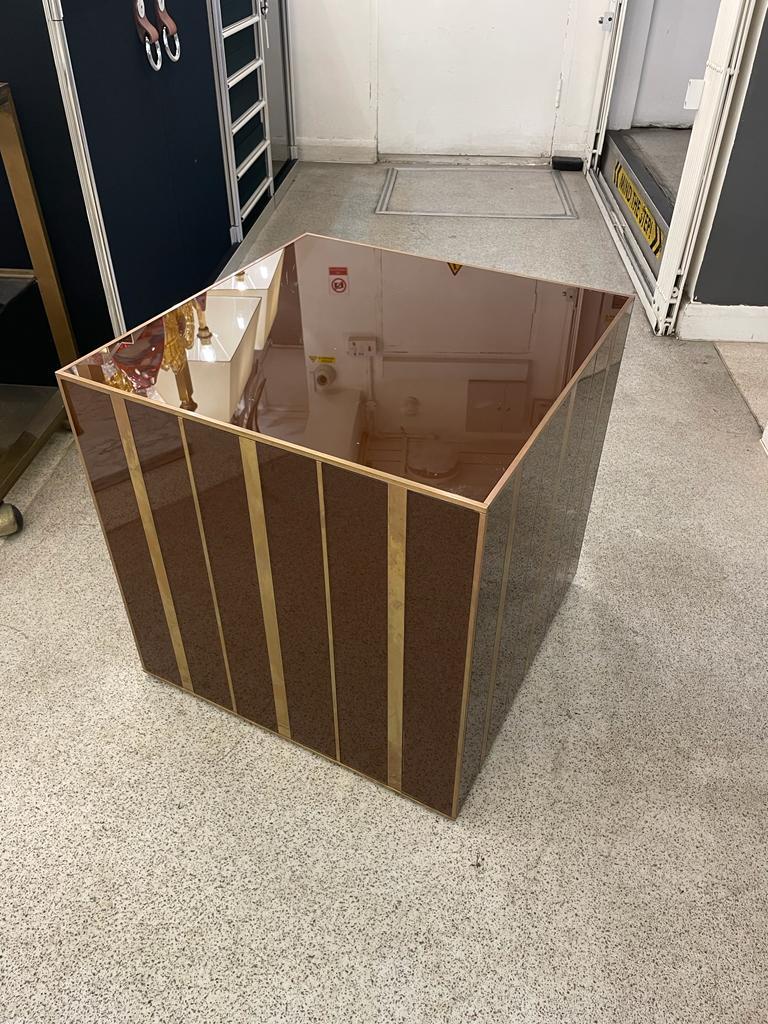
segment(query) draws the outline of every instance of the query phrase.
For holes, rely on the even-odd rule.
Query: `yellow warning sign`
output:
[[[337,357],[321,356],[311,355],[310,360],[314,363],[331,364],[335,364]]]
[[[665,235],[622,164],[617,160],[614,171],[613,183],[630,211],[652,251],[658,260],[664,244]]]
[[[453,275],[456,276],[459,272],[462,269],[463,265],[459,263],[449,262],[448,261],[448,265]]]

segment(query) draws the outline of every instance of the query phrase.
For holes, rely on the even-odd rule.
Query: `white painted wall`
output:
[[[689,78],[703,78],[711,43],[720,0],[655,0],[633,120],[635,126],[657,125],[672,126],[691,126],[696,112],[682,109]]]
[[[493,0],[419,0],[385,0],[380,4],[379,67],[379,151],[385,154],[455,154],[542,157],[550,154],[556,111],[555,106],[568,10],[568,0],[540,0],[535,4]]]
[[[354,162],[374,162],[376,158],[376,136],[377,0],[288,0],[291,35],[297,144],[300,158],[307,160]]]
[[[608,126],[612,129],[628,129],[632,127],[637,99],[644,66],[654,8],[654,0],[630,0],[626,11],[619,63],[617,68],[609,114]]]
[[[583,157],[592,141],[590,137],[593,128],[592,117],[600,69],[601,55],[607,37],[598,20],[608,9],[608,0],[571,0],[568,9],[561,67],[562,87],[556,121],[552,152],[559,155],[572,155]]]
[[[584,154],[600,54],[605,37],[596,20],[606,7],[606,0],[539,0],[535,5],[518,0],[361,0],[288,0],[292,34],[298,148],[302,159],[373,161],[378,153],[447,154],[535,157],[549,157],[552,152]]]

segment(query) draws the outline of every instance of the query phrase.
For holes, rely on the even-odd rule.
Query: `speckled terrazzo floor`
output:
[[[768,344],[761,342],[720,342],[715,345],[719,355],[761,429],[765,429],[768,424]]]
[[[638,307],[622,370],[579,572],[462,816],[455,824],[142,675],[93,509],[69,439],[59,436],[16,488],[29,522],[24,534],[0,546],[0,1023],[5,1024],[273,1024],[465,1024],[761,1024],[768,1019],[768,670],[766,659],[768,466],[756,424],[711,345],[653,339]],[[618,258],[579,175],[567,178],[579,222],[452,221],[374,216],[384,169],[307,166],[253,250],[254,254],[307,229],[608,288],[628,287]]]

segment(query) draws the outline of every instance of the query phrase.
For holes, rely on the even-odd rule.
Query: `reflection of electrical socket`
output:
[[[376,354],[378,350],[378,339],[374,336],[352,336],[348,338],[347,349],[347,354],[351,356],[372,356]]]

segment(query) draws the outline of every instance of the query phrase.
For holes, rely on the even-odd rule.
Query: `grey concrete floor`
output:
[[[655,128],[639,128],[627,133],[642,154],[647,168],[672,201],[676,199],[691,136],[691,129]]]
[[[491,217],[567,217],[569,213],[558,190],[558,173],[546,167],[506,167],[502,166],[442,167],[421,164],[416,166],[399,165],[395,170],[396,177],[383,212],[392,214],[425,215],[446,214]]]
[[[455,824],[142,674],[97,522],[72,446],[63,441],[20,485],[29,497],[26,532],[2,546],[0,682],[0,1020],[5,1024],[318,1022],[352,1024],[502,1022],[506,1024],[754,1024],[768,1020],[768,665],[766,661],[768,465],[755,423],[711,345],[653,338],[638,305],[619,383],[579,571],[460,819]],[[255,254],[308,229],[454,259],[618,289],[629,285],[581,176],[567,178],[581,220],[568,222],[414,219],[373,215],[384,169],[307,166],[253,250]]]
[[[754,416],[760,428],[764,429],[768,423],[768,344],[761,342],[720,342],[715,345],[718,352],[734,382]]]

